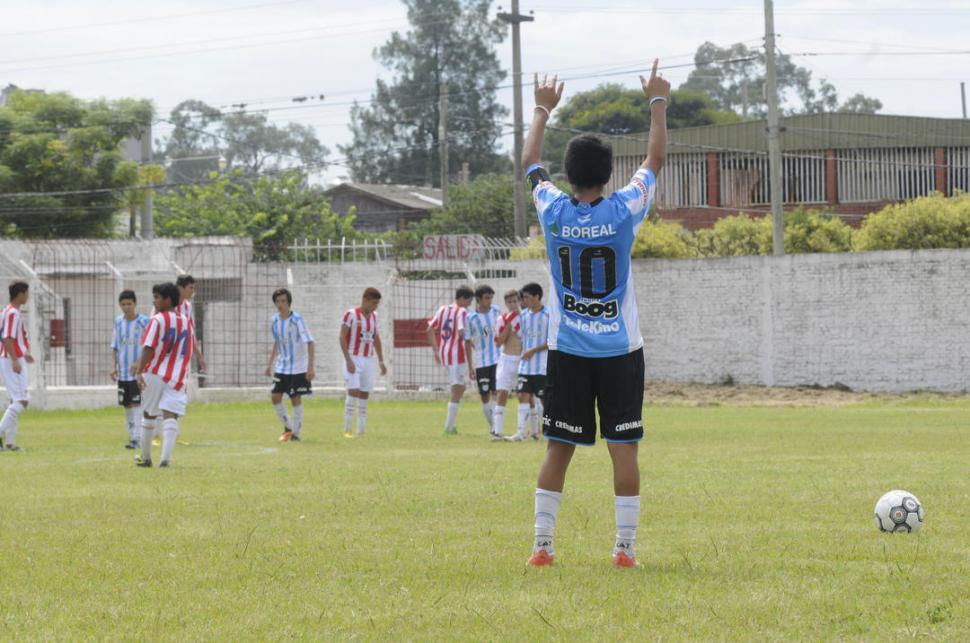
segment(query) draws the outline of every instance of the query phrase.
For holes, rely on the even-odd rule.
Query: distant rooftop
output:
[[[420,186],[399,185],[364,183],[343,183],[325,190],[326,195],[349,191],[362,193],[387,203],[417,210],[430,210],[442,207],[442,193],[440,189]]]

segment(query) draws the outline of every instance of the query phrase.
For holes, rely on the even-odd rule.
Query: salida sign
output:
[[[467,260],[479,258],[483,252],[485,244],[484,239],[481,235],[429,235],[424,237],[423,244],[423,255],[425,259],[448,259]]]

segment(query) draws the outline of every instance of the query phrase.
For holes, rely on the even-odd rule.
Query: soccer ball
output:
[[[903,532],[910,533],[919,530],[924,520],[924,509],[919,500],[912,494],[903,490],[892,490],[883,495],[876,503],[874,512],[876,525],[881,532]]]

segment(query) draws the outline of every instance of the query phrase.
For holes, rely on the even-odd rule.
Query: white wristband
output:
[[[538,109],[544,111],[547,115],[547,117],[551,117],[551,112],[549,109],[542,105],[535,105],[535,109]]]
[[[667,97],[663,96],[655,96],[649,100],[649,105],[651,106],[656,102],[661,101],[665,103],[665,105],[668,101]]]

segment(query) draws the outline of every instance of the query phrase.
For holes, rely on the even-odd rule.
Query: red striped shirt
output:
[[[169,311],[162,313],[154,313],[141,340],[141,346],[155,350],[151,360],[146,367],[146,371],[157,375],[177,392],[184,388],[188,373],[194,346],[194,336],[189,322],[177,312]]]
[[[467,317],[467,310],[455,304],[449,305],[441,306],[429,322],[429,327],[434,328],[436,332],[437,351],[443,365],[465,364],[465,328]]]
[[[359,306],[346,311],[342,319],[342,324],[350,328],[350,336],[348,348],[350,355],[368,357],[374,353],[374,340],[378,333],[377,326],[377,315],[376,310],[369,315],[364,315]]]
[[[0,357],[9,357],[4,339],[13,339],[14,357],[20,358],[30,351],[30,342],[28,338],[20,309],[12,305],[7,305],[0,316]]]

